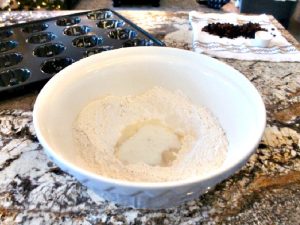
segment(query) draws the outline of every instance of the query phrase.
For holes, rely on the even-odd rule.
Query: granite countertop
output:
[[[267,126],[262,140],[257,150],[242,169],[207,193],[197,199],[175,208],[160,210],[142,210],[121,207],[111,202],[107,202],[79,183],[71,176],[62,171],[48,159],[36,138],[32,123],[32,108],[38,92],[34,92],[15,98],[0,101],[0,224],[188,224],[299,224],[300,218],[300,70],[300,63],[282,63],[250,61],[243,61],[228,59],[220,59],[241,72],[254,84],[261,94],[265,103],[267,111]],[[188,12],[144,11],[121,11],[119,12],[158,38],[162,40],[169,46],[186,49],[191,49],[191,31],[188,22]],[[11,22],[22,21],[62,14],[67,12],[1,12],[0,17],[0,26]],[[283,34],[296,45],[295,40],[281,27]]]

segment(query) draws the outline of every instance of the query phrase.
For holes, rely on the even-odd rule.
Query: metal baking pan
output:
[[[98,9],[100,10],[90,11],[57,17],[4,27],[0,28],[0,98],[6,98],[18,94],[26,92],[32,89],[40,88],[52,77],[61,70],[76,61],[94,54],[110,50],[124,47],[145,46],[164,46],[164,43],[152,36],[141,28],[136,25],[113,10],[107,9]]]

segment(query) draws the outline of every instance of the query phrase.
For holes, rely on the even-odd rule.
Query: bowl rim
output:
[[[36,136],[46,152],[47,155],[52,157],[66,168],[68,168],[68,174],[70,169],[74,172],[78,173],[89,178],[111,184],[129,188],[158,189],[180,187],[187,186],[211,180],[218,177],[231,176],[233,171],[235,171],[245,164],[243,163],[253,154],[263,135],[266,124],[266,111],[264,103],[258,91],[252,83],[241,73],[232,67],[223,62],[209,56],[182,49],[167,47],[150,46],[144,47],[140,47],[124,48],[107,51],[82,59],[63,69],[47,82],[38,95],[33,108],[33,124],[36,132]],[[193,57],[198,57],[219,64],[240,76],[240,78],[249,85],[257,99],[257,103],[260,107],[260,111],[262,112],[260,122],[257,127],[258,133],[256,140],[239,161],[226,167],[222,166],[218,169],[210,172],[198,178],[194,178],[182,180],[154,182],[143,182],[122,180],[103,176],[84,169],[66,160],[52,149],[43,135],[39,123],[39,109],[46,97],[48,92],[62,79],[71,75],[74,67],[78,67],[87,63],[87,62],[97,58],[108,57],[112,54],[126,53],[126,54],[148,53],[153,54],[154,52],[161,54],[162,51],[168,52],[176,55],[176,53],[193,55]]]

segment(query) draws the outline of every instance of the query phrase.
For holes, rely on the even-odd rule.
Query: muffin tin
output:
[[[164,43],[158,40],[119,14],[109,9],[98,9],[100,10],[91,11],[63,16],[0,28],[0,97],[9,97],[16,93],[22,92],[35,88],[39,88],[54,75],[64,68],[81,59],[96,54],[114,49],[125,47],[144,46],[164,46]]]

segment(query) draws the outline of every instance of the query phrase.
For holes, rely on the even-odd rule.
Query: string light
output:
[[[67,9],[67,4],[68,0],[21,0],[23,1],[17,0],[11,0],[6,2],[8,3],[0,8],[0,10],[5,10],[9,11],[16,10],[31,10],[38,9],[36,10],[42,9],[53,10],[58,9],[56,10],[63,9]],[[74,5],[76,2],[77,1],[74,1]]]

